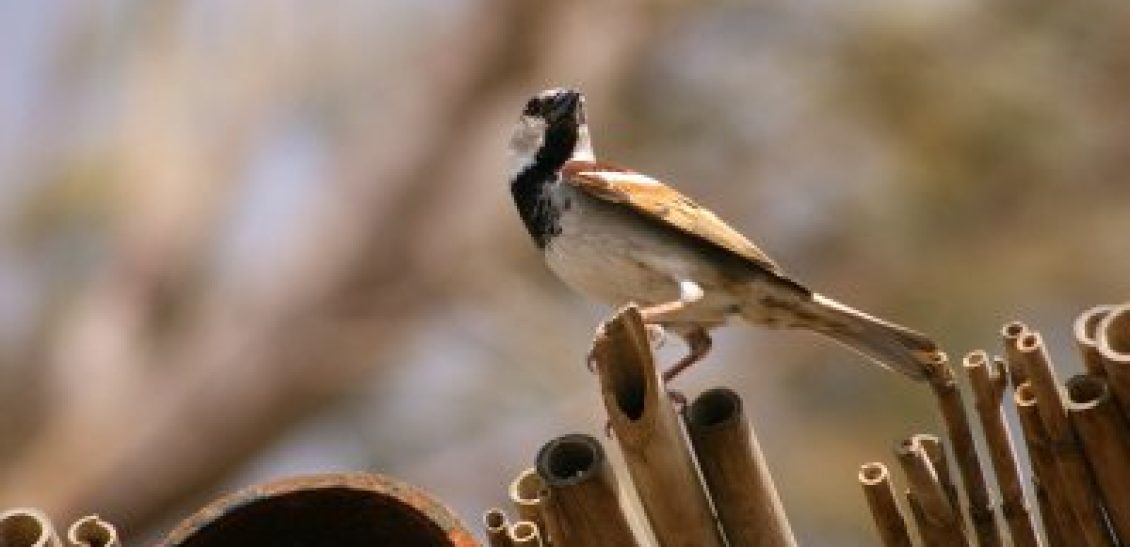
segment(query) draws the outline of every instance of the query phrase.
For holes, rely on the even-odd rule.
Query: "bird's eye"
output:
[[[539,99],[535,97],[530,99],[527,103],[524,110],[523,114],[532,116],[534,115],[538,115],[540,111],[540,103]]]

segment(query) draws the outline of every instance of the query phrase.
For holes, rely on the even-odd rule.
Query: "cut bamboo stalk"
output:
[[[91,515],[81,518],[72,524],[67,533],[68,540],[72,545],[80,547],[120,547],[120,541],[116,530],[114,526],[95,515]]]
[[[1106,526],[1098,492],[1067,415],[1062,395],[1040,334],[1030,331],[1017,338],[1016,347],[1037,402],[1036,406],[1041,422],[1044,426],[1068,502],[1076,516],[1079,533],[1091,547],[1102,547],[1114,544]]]
[[[717,388],[700,394],[684,413],[684,418],[701,471],[727,541],[731,547],[760,546],[766,547],[796,546],[795,540],[756,437],[742,410],[742,400],[733,390]]]
[[[659,380],[649,342],[639,310],[635,305],[627,305],[605,324],[593,344],[593,356],[597,364],[602,396],[611,428],[624,456],[628,470],[656,539],[661,546],[721,547],[722,539],[675,412]]]
[[[872,462],[862,465],[858,475],[858,479],[862,487],[876,527],[884,547],[911,547],[912,543],[904,520],[897,506],[893,489],[886,466],[878,462]]]
[[[939,479],[937,472],[926,450],[914,435],[896,445],[895,453],[905,475],[911,495],[907,498],[917,507],[917,512],[922,516],[919,520],[919,531],[928,545],[947,545],[951,546],[968,545],[965,535],[960,511],[952,504],[950,496]]]
[[[1041,504],[1041,514],[1050,543],[1053,539],[1052,531],[1059,531],[1059,537],[1066,539],[1066,533],[1075,533],[1079,528],[1078,520],[1070,505],[1056,462],[1047,432],[1040,419],[1037,400],[1030,384],[1026,382],[1018,387],[1014,393],[1014,401],[1031,462],[1035,480],[1046,497],[1046,504]]]
[[[1033,489],[1041,515],[1045,515],[1041,520],[1043,525],[1043,529],[1047,542],[1050,547],[1070,547],[1065,535],[1061,529],[1058,521],[1054,516],[1054,511],[1051,505],[1046,491],[1036,477],[1032,477]]]
[[[1102,321],[1114,307],[1109,305],[1098,305],[1084,311],[1076,318],[1073,328],[1074,337],[1084,365],[1088,373],[1097,376],[1106,376],[1101,354],[1098,348],[1097,335],[1098,328]]]
[[[543,541],[538,527],[533,521],[521,520],[510,526],[508,534],[513,546],[516,547],[541,547],[545,545]]]
[[[991,496],[976,451],[974,441],[954,374],[946,359],[945,354],[941,354],[931,371],[930,382],[937,398],[968,502],[968,509],[978,544],[982,547],[996,547],[1001,545],[1001,538],[994,514]]]
[[[547,488],[542,502],[548,505],[558,527],[552,540],[557,545],[572,547],[633,546],[638,544],[628,525],[621,507],[614,475],[610,464],[599,442],[589,435],[569,434],[550,441],[540,449],[536,458],[536,467]]]
[[[43,512],[33,508],[15,508],[0,512],[0,545],[7,547],[62,547],[61,542],[50,519]]]
[[[1126,420],[1130,422],[1130,304],[1123,304],[1112,309],[1100,323],[1097,330],[1097,339],[1098,349],[1103,361],[1103,367],[1111,390]]]
[[[952,508],[957,512],[960,520],[960,503],[956,486],[953,481],[946,453],[940,439],[936,436],[927,434],[916,434],[911,436],[911,440],[922,447],[934,470],[938,480]]]
[[[530,521],[537,527],[541,542],[547,543],[549,532],[546,522],[547,518],[545,506],[541,494],[544,490],[546,485],[535,469],[531,467],[522,471],[511,483],[508,489],[508,493],[511,501],[514,506],[520,521]]]
[[[490,547],[513,547],[513,544],[508,534],[508,520],[504,511],[499,508],[491,508],[484,513],[483,522]]]
[[[1067,406],[1071,421],[1078,435],[1099,487],[1109,520],[1123,544],[1130,543],[1130,431],[1114,402],[1105,380],[1099,376],[1077,375],[1067,382],[1068,401]]]
[[[966,355],[963,361],[964,367],[969,377],[975,399],[975,405],[989,450],[989,456],[999,484],[1002,500],[1001,509],[1015,547],[1037,547],[1038,541],[1028,508],[1025,502],[1021,479],[1014,448],[1001,404],[1007,383],[1002,363],[991,364],[984,350],[976,350]]]
[[[1028,380],[1027,375],[1022,366],[1018,350],[1016,348],[1016,341],[1024,334],[1030,330],[1025,323],[1018,321],[1012,321],[1003,325],[1001,329],[1001,337],[1005,360],[1009,379],[1014,389]]]

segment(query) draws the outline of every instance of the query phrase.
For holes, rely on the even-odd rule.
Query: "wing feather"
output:
[[[658,181],[642,174],[605,163],[574,160],[566,163],[563,170],[563,181],[597,199],[626,206],[648,217],[715,246],[735,254],[773,273],[781,273],[779,268],[767,255],[741,234],[729,226],[714,214],[678,192]]]

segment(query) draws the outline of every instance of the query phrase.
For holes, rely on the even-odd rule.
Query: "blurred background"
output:
[[[483,509],[503,502],[505,486],[547,439],[569,431],[600,434],[604,423],[594,378],[582,364],[592,331],[608,311],[569,292],[547,271],[511,207],[504,144],[527,95],[547,86],[574,85],[586,91],[598,155],[672,182],[745,232],[798,278],[846,302],[931,333],[957,358],[976,346],[998,351],[997,328],[1018,317],[1043,330],[1062,369],[1079,369],[1068,335],[1074,314],[1093,304],[1125,300],[1130,277],[1130,101],[1130,11],[1115,0],[1066,4],[952,0],[572,1],[486,0],[270,1],[125,1],[0,2],[0,503],[40,506],[58,520],[95,511],[123,528],[128,543],[153,538],[218,494],[286,474],[347,469],[380,471],[421,486],[447,502],[474,528]],[[742,392],[799,539],[803,545],[871,545],[876,540],[854,475],[863,461],[886,460],[897,437],[940,430],[930,393],[813,336],[732,327],[716,334],[716,353],[678,383],[689,394],[721,384]],[[673,338],[660,353],[669,361],[684,350]]]

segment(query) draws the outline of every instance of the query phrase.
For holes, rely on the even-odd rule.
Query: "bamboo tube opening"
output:
[[[95,515],[90,515],[75,522],[68,531],[67,538],[73,544],[88,547],[107,547],[120,545],[115,528]]]
[[[889,472],[884,464],[877,462],[870,462],[862,465],[860,470],[858,476],[860,482],[869,485],[877,485],[889,479]]]
[[[36,547],[52,545],[52,533],[50,524],[45,515],[36,510],[30,509],[13,509],[0,514],[0,546],[26,547]]]
[[[647,382],[643,375],[643,371],[635,367],[619,367],[611,374],[612,388],[617,406],[624,415],[631,421],[637,421],[643,416],[646,404]]]
[[[1003,326],[1001,331],[1002,337],[1010,340],[1014,340],[1018,338],[1028,330],[1027,325],[1019,321],[1011,321]]]
[[[1130,362],[1130,306],[1122,306],[1112,310],[1103,322],[1103,327],[1097,334],[1103,356],[1109,359],[1121,362]]]
[[[1040,347],[1041,343],[1040,337],[1037,333],[1031,332],[1023,332],[1016,340],[1017,349],[1018,349],[1022,352],[1030,352],[1035,351]]]
[[[982,350],[975,350],[966,355],[963,360],[966,367],[975,367],[984,365],[987,361],[987,353]]]
[[[503,510],[499,508],[492,508],[485,512],[483,519],[484,526],[489,533],[505,530],[507,523],[507,518]]]
[[[1066,388],[1069,404],[1072,409],[1083,410],[1093,408],[1108,399],[1110,395],[1107,383],[1097,378],[1084,375],[1077,375],[1067,381]]]
[[[524,471],[511,483],[509,491],[510,498],[516,503],[525,504],[536,504],[539,500],[539,494],[544,487],[544,482],[532,467]]]
[[[557,438],[544,445],[537,457],[538,472],[547,483],[556,486],[572,485],[583,481],[599,471],[604,458],[603,452],[596,440],[586,435],[572,434]]]
[[[517,542],[529,542],[534,540],[539,537],[536,525],[529,521],[519,521],[510,528],[510,533],[511,539]]]
[[[741,411],[741,401],[737,394],[730,390],[722,388],[717,388],[706,391],[697,397],[690,407],[688,417],[692,425],[696,427],[708,428],[720,425],[739,418]]]
[[[1035,392],[1030,383],[1026,382],[1016,387],[1014,397],[1016,405],[1025,407],[1034,406],[1036,402],[1036,397]]]
[[[1097,330],[1103,319],[1109,314],[1113,307],[1109,305],[1100,305],[1091,308],[1085,311],[1078,316],[1074,324],[1073,328],[1076,339],[1081,342],[1091,345],[1097,344]]]

